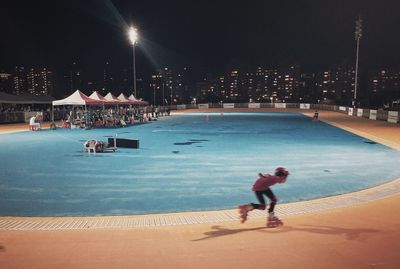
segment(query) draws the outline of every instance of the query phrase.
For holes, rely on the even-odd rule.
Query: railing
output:
[[[400,123],[400,115],[399,111],[388,111],[381,109],[375,110],[333,105],[298,103],[206,103],[204,104],[188,104],[174,105],[170,106],[170,110],[176,110],[195,109],[200,108],[204,109],[213,108],[250,108],[254,109],[261,108],[290,109],[320,110],[331,111],[347,114],[351,116],[367,118],[373,120],[379,120],[394,123]],[[28,122],[30,117],[37,112],[8,112],[6,113],[0,113],[0,123],[15,123]],[[54,111],[54,120],[58,120],[66,118],[68,110],[63,110],[59,111]],[[51,111],[44,111],[43,114],[44,121],[50,121],[51,117]]]
[[[25,122],[25,113],[23,112],[0,112],[0,123],[18,123]]]
[[[29,119],[33,116],[37,114],[38,112],[42,114],[43,118],[43,121],[50,121],[51,119],[51,112],[49,111],[27,111],[25,112],[0,112],[0,124],[5,123],[20,123],[29,122]],[[68,111],[64,110],[66,111],[55,111],[54,114],[54,118],[56,121],[61,119],[66,118]]]
[[[359,108],[355,108],[343,106],[331,105],[319,104],[297,103],[205,103],[203,104],[196,104],[176,105],[170,106],[171,110],[197,109],[228,108],[250,108],[254,109],[261,108],[292,109],[317,110],[330,111],[334,111],[352,116],[359,117],[367,118],[373,120],[378,120],[385,121],[393,123],[400,123],[400,111],[388,111],[381,109],[376,110]]]

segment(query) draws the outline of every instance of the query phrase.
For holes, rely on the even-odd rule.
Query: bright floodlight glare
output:
[[[136,45],[135,44],[138,39],[138,34],[137,29],[132,26],[131,26],[128,33],[130,41],[132,45]]]

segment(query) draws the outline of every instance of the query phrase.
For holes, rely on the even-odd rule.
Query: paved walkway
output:
[[[122,216],[80,217],[0,217],[0,230],[20,230],[24,231],[37,230],[77,230],[100,229],[113,229],[143,227],[153,227],[194,224],[233,221],[238,221],[238,214],[236,209],[228,210],[163,214]],[[283,217],[305,213],[316,212],[351,206],[389,197],[400,194],[400,179],[369,189],[357,192],[336,196],[302,202],[284,204],[280,204],[276,211],[278,215]],[[383,132],[379,128],[372,133],[370,129],[366,130],[356,126],[356,128],[350,126],[354,125],[353,121],[348,121],[348,116],[330,112],[322,112],[322,119],[327,122],[338,127],[391,147],[400,150],[400,129],[397,125],[390,124],[382,122],[372,122],[386,129],[389,129],[398,134],[393,137],[399,138],[399,140],[383,138],[374,132]],[[265,212],[261,211],[251,211],[248,219],[265,218]],[[0,127],[0,131],[24,130],[24,125],[14,125],[12,126]],[[369,119],[358,119],[360,121],[371,122]],[[311,116],[312,112],[304,114]]]
[[[253,215],[246,224],[240,224],[236,219],[236,210],[159,215],[159,219],[171,220],[169,225],[149,219],[158,215],[96,218],[86,218],[64,228],[62,222],[72,218],[1,218],[0,241],[0,268],[15,269],[107,269],[111,268],[182,269],[191,268],[196,269],[291,269],[296,268],[319,269],[364,269],[371,268],[400,269],[400,259],[398,253],[400,246],[400,198],[398,186],[398,179],[378,187],[355,193],[305,202],[281,205],[277,207],[285,217],[285,226],[274,229],[265,228],[264,216]],[[381,143],[390,142],[395,149],[400,143],[400,125],[371,121],[336,113],[321,111],[320,118],[330,122],[374,138],[368,138]],[[48,227],[46,221],[53,221],[53,227]],[[9,221],[24,221],[17,224]],[[207,215],[208,223],[202,215]],[[203,223],[193,224],[198,220]]]

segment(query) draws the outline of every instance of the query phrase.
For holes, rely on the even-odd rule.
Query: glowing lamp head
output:
[[[128,33],[129,39],[132,45],[135,45],[138,39],[138,33],[136,28],[132,26],[129,29]]]

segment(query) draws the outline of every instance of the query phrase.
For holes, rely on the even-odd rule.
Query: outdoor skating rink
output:
[[[142,224],[129,229],[127,217],[106,217],[102,220],[92,218],[85,221],[72,218],[63,218],[65,222],[72,221],[74,229],[62,229],[61,224],[50,218],[0,218],[0,268],[400,268],[400,258],[397,253],[400,248],[400,181],[394,178],[392,182],[369,190],[342,197],[337,197],[295,204],[290,207],[278,204],[284,214],[283,219],[285,223],[283,227],[272,229],[265,227],[265,218],[256,215],[243,225],[234,218],[235,212],[226,211],[216,212],[203,212],[202,215],[215,217],[212,222],[198,221],[202,217],[193,213],[163,214],[163,221],[175,221],[174,225],[162,225],[149,216],[142,216],[134,221]],[[320,120],[324,121],[390,147],[400,150],[400,129],[399,125],[353,117],[333,112],[320,111]],[[4,132],[21,129],[27,129],[27,125],[0,125],[0,131]],[[7,230],[3,223],[7,223],[19,229]],[[88,224],[97,223],[98,227],[92,228]],[[47,226],[49,221],[53,221],[53,227]],[[223,112],[234,111],[225,108]],[[114,227],[106,223],[115,223]],[[292,212],[295,208],[299,212]]]

